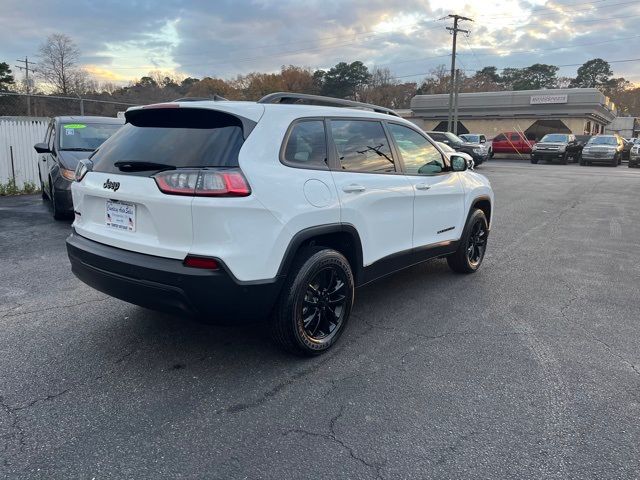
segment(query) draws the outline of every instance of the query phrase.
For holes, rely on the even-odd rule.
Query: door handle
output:
[[[420,184],[416,184],[415,187],[418,190],[428,190],[432,187],[431,186],[425,183],[418,183]]]
[[[350,184],[352,185],[347,185],[342,187],[342,190],[346,193],[354,193],[363,192],[366,190],[364,186],[355,184]]]

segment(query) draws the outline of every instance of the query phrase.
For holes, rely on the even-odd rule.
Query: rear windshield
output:
[[[542,138],[541,142],[567,142],[568,140],[568,135],[560,134],[547,134]]]
[[[61,124],[59,145],[61,150],[74,151],[92,151],[99,147],[99,146],[122,127],[122,124],[114,124],[100,123],[96,124],[86,123],[75,123],[70,122]]]
[[[479,135],[472,135],[464,134],[459,137],[466,141],[472,143],[480,143],[480,139]]]
[[[227,167],[238,167],[238,155],[244,141],[242,119],[230,114],[206,109],[174,108],[127,111],[127,124],[100,147],[91,158],[94,163],[94,171],[109,173],[122,173],[148,175],[158,169],[132,172],[122,172],[114,163],[119,162],[144,162],[178,168]]]

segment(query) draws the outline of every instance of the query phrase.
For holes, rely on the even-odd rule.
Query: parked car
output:
[[[472,169],[476,166],[471,156],[463,152],[458,152],[452,148],[448,145],[441,142],[436,142],[436,143],[447,157],[451,158],[451,155],[459,155],[467,160],[467,168]]]
[[[493,158],[493,153],[491,143],[487,141],[486,136],[481,134],[468,133],[470,134],[462,134],[458,136],[467,142],[472,143],[479,144],[485,148],[487,152],[487,158]]]
[[[476,166],[481,164],[488,159],[488,151],[485,146],[479,143],[471,143],[466,141],[454,134],[449,132],[431,131],[425,132],[435,141],[448,145],[456,151],[466,153],[472,157]]]
[[[72,189],[76,217],[66,246],[73,271],[80,280],[109,295],[150,308],[190,314],[213,322],[268,318],[275,341],[286,350],[306,355],[321,354],[337,342],[349,319],[355,287],[434,257],[445,257],[455,272],[473,273],[482,265],[490,229],[494,196],[488,179],[468,169],[465,159],[455,154],[448,156],[417,127],[388,109],[361,103],[302,94],[275,93],[254,102],[215,101],[181,102],[129,108],[125,126],[89,158],[79,163]]]
[[[570,134],[547,134],[538,142],[532,148],[531,159],[531,163],[536,164],[541,160],[551,161],[558,160],[563,164],[567,164],[570,157],[574,161],[578,161],[582,150],[582,146],[577,141],[574,135]]]
[[[640,167],[640,139],[634,139],[634,144],[631,149],[630,154],[629,162],[628,166],[631,168],[636,168]]]
[[[527,154],[531,153],[533,145],[536,143],[534,135],[524,135],[519,132],[505,132],[496,136],[492,141],[492,153],[522,153]]]
[[[581,158],[580,165],[591,165],[594,163],[607,163],[614,167],[620,164],[621,162],[624,145],[622,138],[616,135],[596,135],[590,139],[583,149]]]
[[[41,190],[43,199],[51,201],[53,215],[55,219],[63,219],[73,215],[72,199],[70,187],[74,179],[74,171],[80,159],[85,159],[107,139],[123,126],[125,120],[117,118],[92,116],[62,116],[54,118],[49,122],[44,141],[33,146],[38,154],[38,170]]]

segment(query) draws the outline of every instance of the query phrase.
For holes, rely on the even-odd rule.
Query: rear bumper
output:
[[[158,257],[120,249],[89,240],[74,232],[66,239],[67,249],[73,273],[87,285],[116,298],[151,309],[206,318],[212,321],[229,324],[241,321],[259,320],[268,317],[279,294],[282,282],[280,278],[255,282],[239,282],[224,268],[214,271],[185,267],[180,260]]]

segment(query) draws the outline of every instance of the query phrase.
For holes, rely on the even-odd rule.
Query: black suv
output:
[[[444,143],[457,151],[466,153],[472,157],[476,166],[479,165],[488,159],[489,151],[485,144],[468,142],[454,134],[449,132],[431,131],[427,131],[427,133],[434,141]]]
[[[532,147],[531,158],[531,163],[536,164],[541,160],[551,161],[558,160],[563,164],[567,164],[570,157],[574,162],[579,160],[583,147],[573,134],[547,134],[537,143]]]

